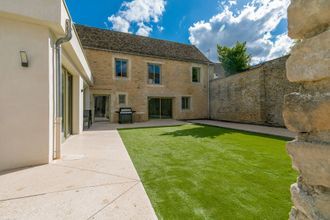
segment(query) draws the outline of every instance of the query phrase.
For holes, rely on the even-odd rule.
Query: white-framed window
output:
[[[116,57],[115,62],[115,74],[116,78],[128,78],[128,60],[124,59],[117,59]]]
[[[181,97],[181,109],[184,110],[190,110],[191,108],[191,97],[185,96],[183,97]]]
[[[160,85],[161,83],[161,65],[159,64],[148,63],[148,84],[153,84]]]
[[[127,102],[127,95],[125,94],[119,94],[118,97],[118,102],[119,106],[126,106]]]
[[[200,83],[201,75],[201,68],[199,67],[192,67],[192,82],[195,83]]]

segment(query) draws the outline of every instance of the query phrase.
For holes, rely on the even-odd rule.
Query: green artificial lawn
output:
[[[276,137],[208,126],[188,124],[181,126],[132,129],[124,129],[119,131],[121,136],[141,179],[159,219],[270,219],[287,219],[291,206],[289,187],[295,181],[297,174],[291,169],[291,161],[285,150],[285,139]]]

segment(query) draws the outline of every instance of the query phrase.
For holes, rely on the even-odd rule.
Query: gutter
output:
[[[61,49],[61,45],[66,42],[70,41],[72,37],[72,24],[70,19],[66,19],[66,35],[56,40],[55,47],[55,54],[56,52],[55,58],[56,80],[56,85],[54,89],[54,94],[56,94],[56,103],[55,105],[56,109],[55,125],[54,123],[55,129],[54,127],[56,141],[55,139],[55,155],[53,155],[54,159],[60,159],[61,155],[61,136],[62,114],[62,67],[61,54],[62,56]]]

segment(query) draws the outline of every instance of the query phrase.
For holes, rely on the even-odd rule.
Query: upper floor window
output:
[[[115,59],[115,73],[117,78],[127,78],[128,76],[128,61],[124,59]]]
[[[191,106],[191,97],[182,97],[181,100],[181,109],[184,110],[190,110]]]
[[[161,84],[161,66],[158,64],[148,64],[148,83],[151,84]]]
[[[193,67],[192,70],[192,82],[199,83],[200,81],[200,76],[201,68],[197,67]]]

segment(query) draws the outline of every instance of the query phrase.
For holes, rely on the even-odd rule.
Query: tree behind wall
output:
[[[223,66],[226,72],[226,76],[232,75],[247,69],[249,67],[249,63],[251,58],[249,54],[247,52],[246,46],[246,42],[241,43],[237,42],[235,46],[231,48],[225,46],[217,45],[218,57],[219,60]]]

